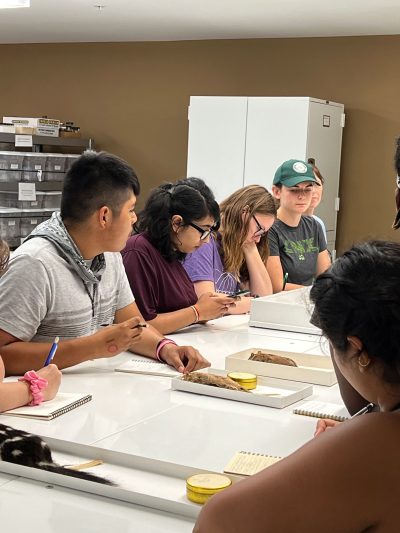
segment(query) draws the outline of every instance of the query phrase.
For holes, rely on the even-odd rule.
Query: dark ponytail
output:
[[[138,221],[134,228],[137,233],[145,232],[153,245],[168,262],[177,259],[181,260],[187,255],[173,249],[171,238],[171,219],[173,215],[181,215],[184,225],[201,219],[207,216],[211,216],[215,222],[219,222],[219,208],[213,194],[204,181],[198,178],[189,178],[180,180],[175,183],[167,183],[158,187],[151,192],[143,211],[139,215]]]

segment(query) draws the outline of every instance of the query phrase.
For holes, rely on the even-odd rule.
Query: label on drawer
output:
[[[36,202],[36,190],[35,183],[27,183],[19,182],[18,185],[18,200],[23,201],[32,201]]]
[[[15,226],[15,220],[9,220],[8,222],[8,226]]]
[[[42,165],[40,164],[36,164],[35,166],[34,164],[34,169],[36,170],[40,170],[42,169]]]
[[[11,163],[10,165],[10,169],[15,170],[17,170],[19,166],[17,165],[19,164]]]
[[[54,165],[54,170],[57,171],[61,171],[61,165]]]
[[[15,137],[15,146],[18,147],[31,147],[33,146],[32,135],[20,134],[16,134]],[[30,132],[25,132],[27,133],[31,133],[32,131]]]
[[[30,222],[31,225],[37,225],[37,220],[35,219],[31,219]]]

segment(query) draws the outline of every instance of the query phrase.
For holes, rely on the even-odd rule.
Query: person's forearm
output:
[[[285,287],[285,291],[295,290],[296,289],[302,288],[306,287],[304,285],[289,283],[287,283]],[[278,290],[277,292],[279,292]]]
[[[251,293],[260,296],[266,296],[273,293],[272,283],[265,264],[262,260],[257,248],[255,246],[254,249],[244,250],[247,268],[249,273],[249,286]]]
[[[0,412],[2,412],[19,407],[26,405],[32,400],[32,395],[31,395],[29,386],[24,382],[11,382],[9,383],[0,383]]]
[[[160,332],[160,333],[165,334],[171,333],[194,323],[197,317],[191,307],[187,307],[173,312],[165,313],[161,313],[157,315],[154,319],[148,321],[148,324],[150,324]]]
[[[235,307],[233,307],[229,308],[228,313],[228,314],[232,315],[245,314],[249,312],[250,311],[251,299],[250,297],[241,297],[241,299],[236,301],[235,303]]]
[[[133,342],[129,350],[135,353],[146,356],[150,358],[156,359],[156,351],[158,343],[165,337],[159,331],[149,324],[148,328],[144,328],[139,342]]]
[[[17,341],[1,347],[1,354],[3,358],[6,371],[6,375],[22,375],[27,371],[32,369],[37,370],[43,367],[52,345],[51,343]],[[69,367],[80,363],[84,361],[101,357],[98,352],[96,343],[92,336],[64,341],[59,342],[57,351],[53,361],[61,369]]]

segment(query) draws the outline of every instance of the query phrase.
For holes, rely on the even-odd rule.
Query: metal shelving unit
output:
[[[60,137],[42,136],[32,135],[32,140],[33,144],[32,151],[37,152],[41,152],[43,146],[56,146],[80,148],[93,149],[94,145],[92,138],[86,139],[80,138]],[[0,143],[15,144],[15,134],[11,133],[0,133]]]

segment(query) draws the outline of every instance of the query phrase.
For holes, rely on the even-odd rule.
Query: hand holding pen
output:
[[[57,350],[59,341],[59,336],[55,337],[54,341],[51,347],[48,355],[45,361],[44,366],[45,367],[49,365],[52,361],[54,357]]]
[[[148,328],[148,324],[144,323],[142,317],[136,316],[138,317],[133,317],[123,322],[107,325],[106,324],[92,336],[93,347],[96,357],[110,357],[127,350],[131,348],[133,344],[141,340],[142,333]]]
[[[341,422],[329,419],[321,419],[318,420],[314,436],[315,437],[321,434],[327,430],[337,426],[343,422]],[[349,418],[351,419],[366,414],[372,411],[374,407],[375,407],[373,403],[369,403]]]

